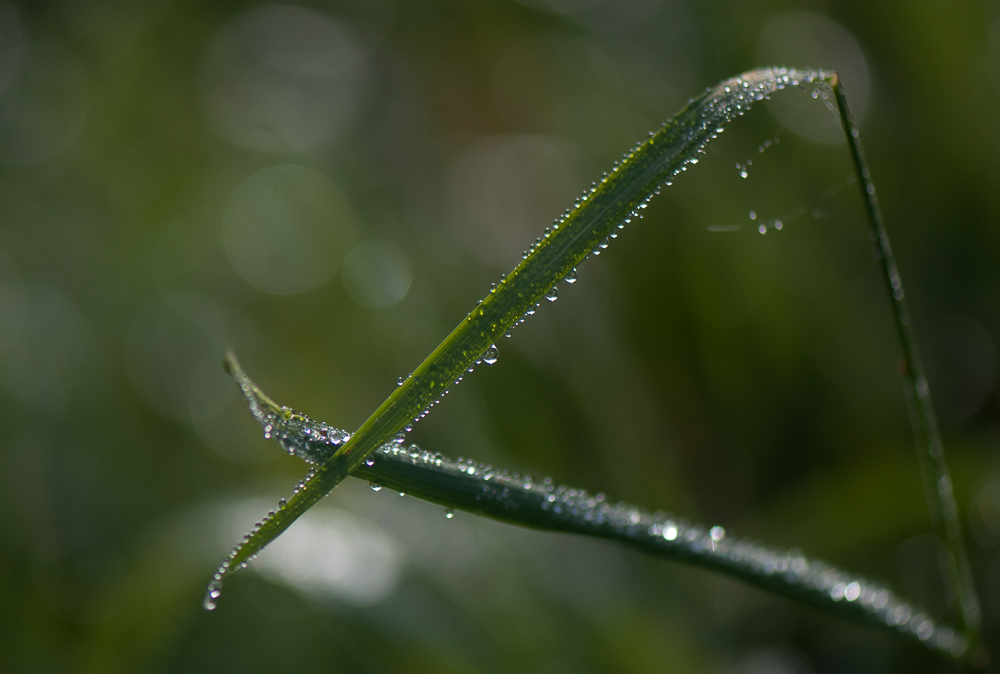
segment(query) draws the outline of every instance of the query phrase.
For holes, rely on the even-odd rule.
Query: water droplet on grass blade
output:
[[[498,358],[499,351],[495,344],[489,347],[482,355],[482,361],[488,364],[493,364],[497,362]]]
[[[377,492],[381,490],[382,486],[379,484],[370,481],[369,485],[372,491]]]
[[[567,272],[563,280],[567,283],[571,284],[576,282],[578,277],[577,271],[575,268]]]
[[[558,298],[559,292],[556,287],[552,287],[545,295],[545,298],[551,302],[555,302]]]

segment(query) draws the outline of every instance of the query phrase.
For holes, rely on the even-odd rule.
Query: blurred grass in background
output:
[[[939,406],[992,645],[1000,653],[1000,400],[997,390],[1000,278],[1000,217],[994,197],[999,177],[1000,11],[987,3],[776,3],[587,0],[314,2],[293,6],[224,2],[69,0],[0,6],[0,502],[0,662],[6,672],[120,671],[771,672],[949,671],[907,644],[845,624],[712,574],[648,558],[604,543],[517,529],[346,482],[230,584],[214,615],[199,608],[203,588],[223,552],[302,477],[304,466],[264,440],[219,363],[231,345],[255,379],[278,400],[338,426],[354,429],[454,326],[545,227],[626,150],[708,85],[757,65],[839,68],[863,132]],[[880,579],[943,616],[950,600],[941,587],[896,367],[898,350],[837,118],[804,92],[786,92],[737,122],[600,257],[580,266],[580,280],[499,346],[500,362],[469,377],[413,432],[427,449],[533,473],[805,551]]]

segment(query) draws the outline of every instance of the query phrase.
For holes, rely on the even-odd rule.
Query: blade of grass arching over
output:
[[[599,254],[608,244],[608,237],[637,216],[661,186],[670,184],[674,176],[699,160],[699,156],[728,122],[748,111],[754,101],[762,99],[786,87],[821,81],[829,75],[820,71],[777,68],[751,71],[706,90],[629,154],[576,202],[575,207],[545,231],[525,254],[525,258],[414,371],[349,439],[337,445],[329,457],[306,477],[294,494],[237,546],[219,568],[207,590],[204,606],[214,609],[225,573],[241,566],[359,466],[375,450],[422,416],[490,350],[487,362],[495,361],[495,342],[543,301],[559,282],[590,254]]]
[[[869,224],[869,235],[879,259],[903,353],[900,368],[904,378],[904,388],[917,447],[917,451],[931,522],[936,534],[946,545],[946,558],[943,562],[945,579],[957,600],[957,619],[965,631],[971,646],[973,660],[988,662],[988,653],[976,650],[982,647],[980,635],[980,606],[974,585],[967,551],[963,541],[960,521],[950,475],[928,385],[914,335],[904,290],[881,213],[860,140],[860,133],[851,114],[843,86],[835,72],[829,79],[853,159]]]
[[[804,556],[801,552],[775,549],[755,542],[737,540],[721,526],[704,527],[662,512],[652,513],[627,503],[611,503],[605,496],[554,484],[551,479],[537,479],[468,460],[455,459],[392,441],[381,446],[351,473],[353,477],[369,481],[377,490],[382,487],[443,506],[449,512],[459,510],[505,522],[547,531],[576,534],[611,540],[656,556],[716,571],[819,609],[837,617],[900,635],[928,648],[960,659],[967,650],[967,639],[948,626],[936,623],[926,612],[899,597],[883,585]],[[288,441],[289,422],[298,429],[309,429],[308,438],[343,432],[273,403],[246,375],[232,356],[229,367],[244,392],[255,418],[286,450],[311,463],[321,462],[328,449],[319,442]],[[273,423],[266,416],[280,412],[282,419]],[[307,437],[298,432],[289,437]]]

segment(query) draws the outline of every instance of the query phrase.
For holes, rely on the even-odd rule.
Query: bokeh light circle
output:
[[[351,251],[345,259],[342,275],[344,286],[350,296],[361,305],[375,309],[385,308],[398,303],[407,295],[411,281],[411,265],[404,251],[398,246],[388,241],[372,240],[360,244]]]
[[[216,132],[235,145],[265,152],[303,152],[341,136],[354,122],[358,108],[359,90],[366,76],[358,67],[374,49],[372,42],[351,25],[316,10],[292,6],[272,5],[254,9],[238,17],[220,29],[209,45],[203,66],[201,95],[203,110]]]
[[[355,230],[353,213],[346,197],[330,179],[315,170],[295,165],[280,165],[265,169],[251,176],[234,193],[224,216],[223,237],[226,252],[235,269],[249,284],[262,291],[278,294],[291,294],[307,291],[329,279],[352,242]]]
[[[759,35],[756,53],[757,66],[811,67],[838,71],[850,103],[852,113],[859,123],[867,109],[870,93],[870,74],[866,59],[856,38],[839,23],[821,14],[810,12],[788,12],[772,16],[764,25]],[[796,134],[813,142],[828,144],[844,142],[843,132],[837,115],[821,103],[804,96],[788,92],[772,97],[766,105],[778,120]]]

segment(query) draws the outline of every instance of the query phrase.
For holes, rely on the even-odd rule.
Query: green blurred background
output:
[[[203,588],[225,551],[305,473],[305,466],[263,439],[219,364],[230,345],[253,377],[278,401],[353,431],[498,280],[536,236],[625,151],[707,86],[757,65],[838,67],[858,116],[939,408],[991,642],[1000,654],[1000,400],[998,392],[1000,7],[996,3],[632,0],[306,1],[296,6],[180,0],[67,0],[0,5],[0,670],[12,672],[668,672],[777,673],[952,671],[946,663],[890,636],[857,628],[722,577],[589,540],[524,530],[441,509],[348,480],[228,586],[214,614],[200,609]],[[739,120],[599,258],[580,265],[579,280],[501,343],[499,363],[477,369],[411,435],[425,448],[528,472],[786,546],[885,581],[942,617],[947,613],[896,365],[899,350],[836,117],[806,92],[790,90]]]

